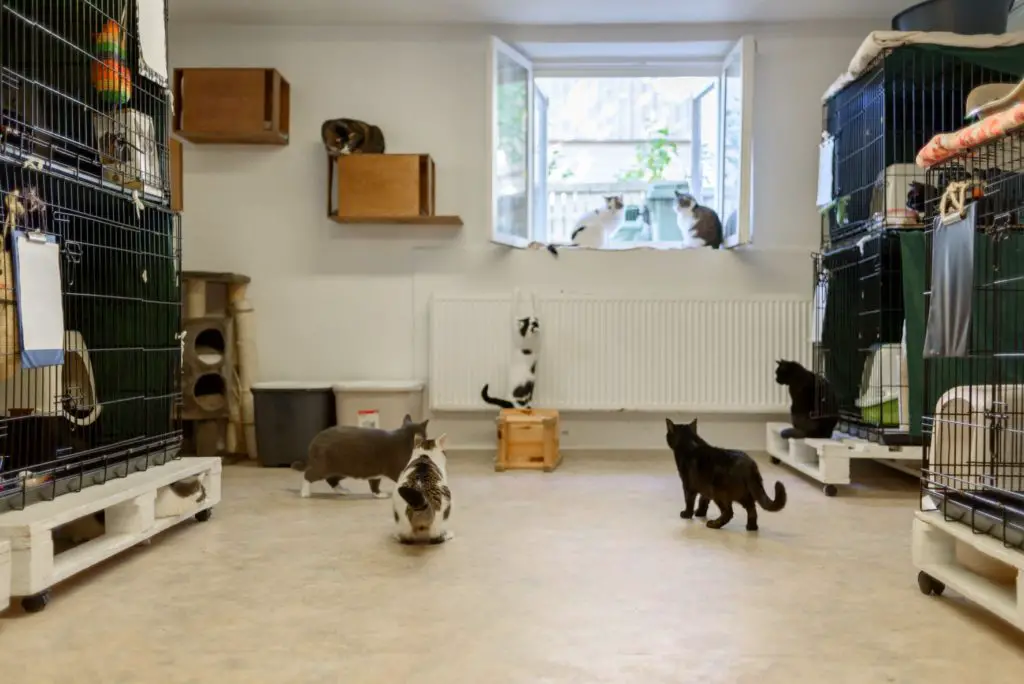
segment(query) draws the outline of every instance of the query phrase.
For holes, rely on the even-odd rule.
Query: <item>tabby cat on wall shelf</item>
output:
[[[323,144],[329,155],[333,157],[350,154],[383,154],[385,150],[385,139],[383,133],[379,127],[360,120],[344,118],[326,120],[322,125],[321,132]]]

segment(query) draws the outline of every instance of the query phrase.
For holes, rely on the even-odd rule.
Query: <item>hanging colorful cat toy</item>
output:
[[[125,43],[125,36],[122,31],[123,15],[121,23],[111,20],[107,21],[102,30],[95,35],[95,59],[92,66],[92,83],[103,102],[121,106],[130,100],[132,87],[130,70],[124,63],[127,57]]]

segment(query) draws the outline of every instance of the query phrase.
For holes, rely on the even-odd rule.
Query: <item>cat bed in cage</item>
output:
[[[93,369],[88,348],[80,331],[65,331],[65,363],[60,366],[49,366],[32,369],[17,368],[7,380],[0,383],[0,416],[8,416],[13,411],[33,414],[62,416],[77,426],[89,426],[99,418],[103,408],[98,399]]]
[[[909,207],[909,194],[911,182],[926,183],[926,172],[919,168],[914,164],[898,163],[889,165],[878,177],[872,192],[870,209],[873,222],[877,225],[890,228],[910,227],[919,228],[925,226],[918,211]]]
[[[916,163],[919,167],[927,169],[961,155],[972,148],[997,139],[1024,126],[1024,101],[1019,101],[1005,109],[992,114],[973,124],[955,131],[935,135],[917,154]],[[995,149],[991,165],[999,166],[1002,160],[999,158],[1005,150]]]
[[[903,397],[903,360],[901,344],[877,344],[872,346],[870,354],[866,360],[860,386],[863,392],[855,401],[865,423],[883,427],[900,427],[909,428],[909,422],[906,418]]]

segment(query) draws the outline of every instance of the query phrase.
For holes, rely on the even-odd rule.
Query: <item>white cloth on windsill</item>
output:
[[[26,368],[60,365],[64,363],[64,323],[60,265],[60,248],[55,236],[46,235],[44,240],[32,239],[25,231],[15,231],[13,256],[15,277],[22,366]]]

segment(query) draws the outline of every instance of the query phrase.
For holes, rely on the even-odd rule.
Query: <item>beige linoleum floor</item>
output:
[[[241,466],[225,468],[224,500],[209,523],[186,525],[58,590],[46,612],[32,616],[8,613],[0,621],[0,683],[175,684],[189,682],[492,684],[578,683],[657,684],[1019,683],[1024,675],[1024,638],[956,598],[933,599],[919,594],[909,556],[910,523],[916,500],[913,482],[872,464],[858,470],[873,486],[827,500],[817,487],[779,468],[764,464],[765,480],[783,479],[791,501],[781,514],[762,513],[760,534],[744,532],[742,512],[723,532],[678,519],[682,496],[668,454],[592,458],[570,453],[558,473],[493,473],[485,459],[451,456],[457,539],[443,546],[413,551],[390,542],[391,502],[326,493],[306,501],[297,497],[298,473]]]

